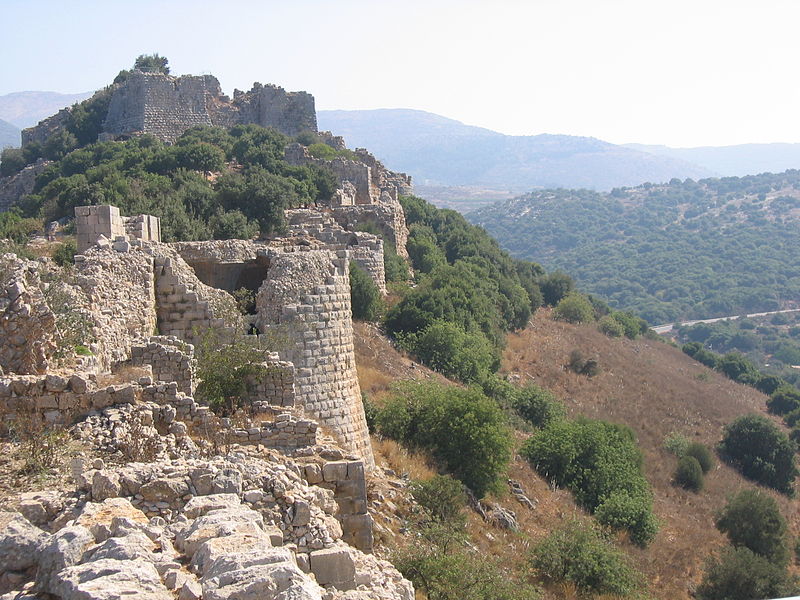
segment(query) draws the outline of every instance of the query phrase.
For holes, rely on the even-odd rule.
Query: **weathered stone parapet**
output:
[[[346,230],[355,231],[359,225],[369,224],[375,226],[381,233],[385,242],[392,244],[395,248],[398,255],[404,258],[409,259],[406,247],[408,236],[408,230],[402,205],[398,202],[391,202],[374,205],[331,207],[331,215],[336,222]]]
[[[245,93],[234,91],[233,107],[238,113],[237,122],[242,123],[253,123],[266,127],[272,127],[292,138],[306,131],[317,132],[317,125],[314,96],[306,92],[287,92],[281,87],[270,84],[264,85],[256,83],[250,91]]]
[[[0,377],[0,409],[8,420],[14,420],[20,413],[36,415],[47,423],[60,424],[67,424],[76,417],[117,404],[127,404],[135,402],[140,393],[140,386],[134,383],[108,386],[99,389],[94,378],[76,374],[66,376],[50,374],[38,376],[26,375],[16,375],[8,377]]]
[[[145,344],[131,346],[131,365],[136,366],[149,365],[152,369],[153,377],[156,382],[163,383],[175,382],[179,391],[191,396],[194,392],[194,375],[195,369],[194,346],[183,342],[172,336],[152,336]]]
[[[362,456],[370,467],[374,462],[356,373],[350,300],[348,251],[317,250],[300,246],[294,248],[270,249],[268,277],[256,296],[257,325],[263,332],[275,325],[284,329],[288,342],[281,355],[295,365],[295,385],[298,402],[304,409],[337,434],[348,449]]]

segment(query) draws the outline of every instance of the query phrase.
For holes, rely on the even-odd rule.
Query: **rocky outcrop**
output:
[[[341,540],[342,530],[334,516],[339,508],[332,492],[304,481],[302,465],[278,455],[261,458],[239,452],[209,460],[184,459],[77,472],[79,483],[100,478],[117,481],[113,497],[97,499],[94,486],[61,499],[62,510],[45,524],[50,534],[15,513],[0,513],[0,580],[7,588],[53,594],[64,599],[106,600],[131,592],[153,599],[189,599],[286,598],[330,600],[414,600],[413,587],[388,563],[361,552]],[[171,510],[159,510],[159,505],[169,505]]]

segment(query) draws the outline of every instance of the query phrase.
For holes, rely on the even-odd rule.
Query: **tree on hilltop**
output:
[[[136,58],[133,69],[148,72],[162,73],[168,75],[170,71],[167,58],[159,55],[158,52],[150,55],[141,55]]]

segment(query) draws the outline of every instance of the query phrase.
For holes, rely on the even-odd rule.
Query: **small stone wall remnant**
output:
[[[13,254],[0,255],[0,372],[26,374],[44,373],[47,369],[52,355],[56,348],[55,339],[55,316],[46,303],[39,274],[39,263],[22,259]]]
[[[75,280],[88,300],[88,313],[93,323],[94,342],[91,347],[102,368],[107,370],[117,363],[129,360],[131,347],[135,341],[148,338],[154,331],[156,324],[156,305],[153,257],[139,249],[123,252],[107,249],[94,248],[76,256],[75,269]]]
[[[283,357],[295,364],[295,385],[298,402],[305,410],[340,436],[346,448],[362,456],[370,467],[374,464],[356,371],[350,298],[348,254],[346,250],[335,251],[314,249],[304,246],[269,249],[270,266],[267,279],[256,296],[257,326],[264,332],[271,326],[280,326],[285,331],[289,346],[282,350]]]
[[[160,220],[156,217],[148,215],[141,215],[133,217],[125,217],[121,216],[118,208],[110,205],[75,207],[75,218],[77,245],[77,253],[82,253],[97,243],[103,237],[110,241],[126,241],[130,239],[135,239],[147,242],[159,242],[161,237]]]
[[[176,382],[178,390],[187,395],[194,395],[194,373],[195,369],[194,346],[180,341],[175,336],[151,336],[145,344],[131,346],[131,365],[136,366],[149,365],[152,369],[153,377],[156,382],[163,383]]]

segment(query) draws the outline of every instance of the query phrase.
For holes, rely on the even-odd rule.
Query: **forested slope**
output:
[[[630,309],[654,324],[684,318],[703,318],[777,309],[800,298],[800,171],[791,170],[784,173],[716,179],[673,181],[665,185],[646,184],[632,188],[618,188],[607,194],[581,190],[543,190],[477,210],[467,216],[474,223],[484,226],[514,256],[537,261],[549,269],[562,269],[574,277],[583,290],[604,297],[615,308]]]

